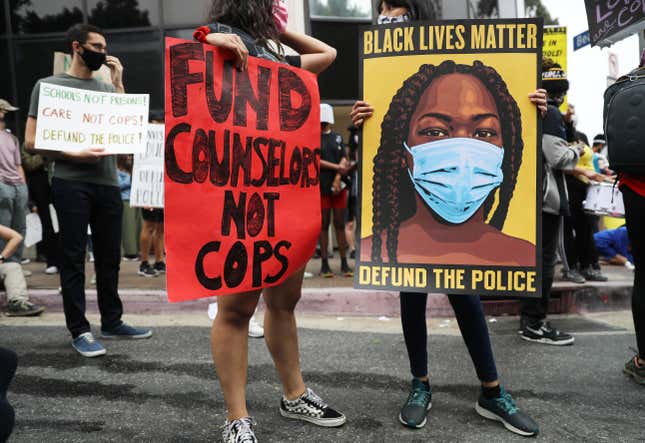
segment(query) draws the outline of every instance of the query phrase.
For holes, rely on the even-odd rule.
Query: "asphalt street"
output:
[[[157,326],[151,340],[130,342],[105,342],[109,355],[95,359],[85,359],[74,352],[63,326],[47,326],[29,322],[22,326],[0,322],[0,345],[12,348],[20,355],[19,370],[8,395],[17,412],[17,424],[10,442],[219,442],[220,427],[224,420],[224,405],[210,356],[208,327],[198,326]],[[340,429],[326,429],[284,419],[277,412],[281,392],[278,378],[263,340],[251,340],[248,397],[250,410],[258,422],[256,433],[260,442],[497,442],[525,440],[478,416],[473,409],[479,391],[475,373],[459,335],[430,335],[429,346],[434,396],[429,421],[424,429],[412,431],[401,426],[395,417],[408,392],[409,374],[403,339],[399,333],[353,332],[303,328],[300,332],[302,366],[306,381],[317,393],[348,416],[348,423]],[[490,324],[499,371],[506,387],[542,427],[538,442],[645,441],[645,386],[637,386],[620,372],[623,364],[632,354],[633,332],[614,325],[572,317],[558,322],[560,327],[579,333],[574,347],[556,348],[522,342],[516,334],[516,320],[502,320]]]

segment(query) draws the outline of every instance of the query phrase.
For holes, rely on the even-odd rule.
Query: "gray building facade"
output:
[[[22,134],[31,91],[36,80],[52,74],[54,51],[66,51],[65,32],[68,27],[79,22],[89,23],[103,28],[106,33],[110,53],[120,58],[125,66],[124,78],[126,90],[133,93],[150,93],[152,110],[161,110],[163,106],[163,54],[164,36],[192,39],[192,30],[205,23],[211,0],[0,0],[0,59],[2,63],[0,82],[0,96],[19,106],[21,110],[8,117],[8,124],[18,135]],[[320,76],[321,94],[324,100],[339,104],[347,104],[360,95],[358,89],[358,35],[360,26],[372,23],[375,0],[288,0],[292,19],[291,28],[309,33],[335,46],[339,51],[339,59],[329,71]],[[511,12],[523,10],[523,0],[426,0],[434,3],[438,18],[450,18],[512,16]]]

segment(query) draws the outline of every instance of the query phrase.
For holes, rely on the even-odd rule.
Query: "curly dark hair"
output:
[[[500,203],[488,224],[502,230],[508,211],[509,203],[514,192],[521,163],[524,144],[522,138],[521,112],[516,102],[509,92],[506,84],[496,70],[476,60],[472,66],[457,64],[453,61],[446,61],[437,66],[428,64],[421,66],[418,72],[406,80],[394,97],[381,126],[381,142],[374,160],[372,236],[372,262],[382,263],[382,234],[385,230],[387,237],[386,244],[389,263],[397,263],[398,236],[400,224],[413,216],[416,212],[415,190],[409,176],[403,145],[408,136],[410,120],[424,91],[429,88],[433,81],[442,76],[456,73],[470,75],[480,80],[492,95],[500,116],[503,145],[505,149],[502,167],[504,178],[500,188]],[[491,193],[484,204],[486,220],[493,206],[495,193]]]
[[[256,44],[275,54],[275,50],[269,44],[272,40],[280,53],[275,55],[281,55],[283,51],[282,47],[279,42],[279,31],[273,17],[273,12],[274,0],[213,0],[210,10],[208,21],[220,23],[234,27],[248,34],[256,40]]]

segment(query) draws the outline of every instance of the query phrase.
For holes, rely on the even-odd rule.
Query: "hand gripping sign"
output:
[[[169,300],[173,302],[250,291],[279,284],[304,266],[313,253],[320,230],[319,164],[320,158],[319,96],[316,78],[313,74],[281,64],[250,57],[248,71],[235,71],[229,56],[215,47],[177,39],[166,38],[165,228],[168,267],[167,282]]]

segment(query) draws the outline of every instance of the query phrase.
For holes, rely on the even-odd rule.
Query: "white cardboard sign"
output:
[[[130,198],[130,207],[164,208],[164,148],[165,126],[162,124],[149,124],[148,129],[147,145],[145,153],[137,154],[134,157]]]
[[[34,213],[30,213],[26,215],[26,232],[24,240],[24,244],[26,247],[30,247],[38,243],[42,240],[42,226],[38,214]]]
[[[104,148],[107,154],[125,154],[143,152],[146,148],[149,104],[149,94],[120,94],[91,91],[43,83],[40,88],[35,149],[75,152],[91,148]]]

